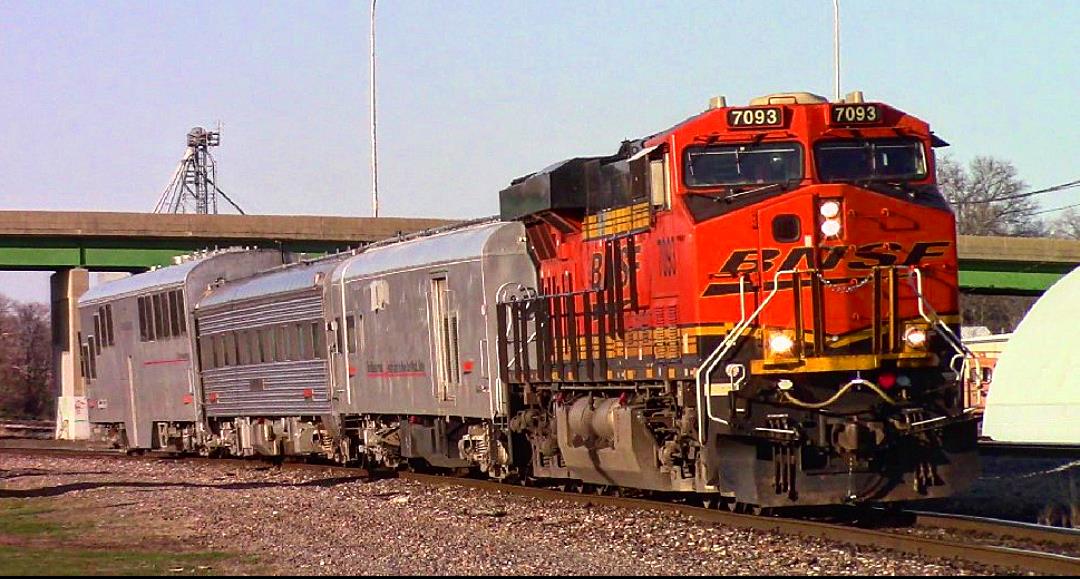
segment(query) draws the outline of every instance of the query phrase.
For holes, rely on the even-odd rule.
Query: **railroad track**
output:
[[[801,518],[749,515],[665,501],[563,491],[549,488],[507,484],[494,481],[401,471],[395,475],[402,479],[433,485],[449,485],[549,500],[561,500],[631,509],[678,513],[701,522],[739,528],[818,538],[859,546],[882,548],[908,554],[964,561],[1007,569],[1055,575],[1079,575],[1080,569],[1080,531],[985,518],[917,511],[883,512],[880,520],[870,522],[875,528],[866,528],[867,520],[846,524]],[[208,459],[159,453],[131,456],[115,451],[97,449],[13,447],[0,443],[0,453],[128,460],[163,459],[188,460],[218,464],[260,464],[249,459]],[[283,462],[281,468],[318,470],[322,472],[364,478],[370,474],[361,469],[321,464]],[[937,533],[945,532],[947,537],[931,536],[920,531]]]
[[[55,431],[55,423],[50,421],[8,421],[0,420],[0,438],[5,437],[20,437],[18,438],[31,437],[41,439],[52,438]]]

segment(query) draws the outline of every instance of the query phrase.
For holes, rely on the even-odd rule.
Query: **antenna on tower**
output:
[[[241,214],[245,214],[243,210],[216,185],[216,162],[209,149],[220,145],[220,122],[217,131],[209,131],[201,127],[195,127],[187,133],[187,148],[168,185],[162,193],[154,209],[155,213],[179,213],[218,214],[218,195],[220,195]]]

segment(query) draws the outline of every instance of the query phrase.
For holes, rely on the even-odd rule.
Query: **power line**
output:
[[[1080,179],[1068,182],[1046,188],[992,199],[982,200],[958,201],[954,202],[955,205],[965,205],[994,203],[1030,197],[1043,194],[1065,190],[1080,186]]]
[[[1060,207],[1042,210],[1031,213],[1032,216],[1066,210],[1075,208],[1080,207],[1080,202]]]

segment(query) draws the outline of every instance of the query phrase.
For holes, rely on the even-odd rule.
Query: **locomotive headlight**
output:
[[[793,354],[795,343],[792,337],[783,331],[772,331],[767,334],[767,357],[771,358],[778,357],[786,357]]]
[[[926,329],[919,327],[910,327],[905,330],[904,337],[906,345],[912,349],[921,350],[926,349],[928,338],[928,334]]]
[[[821,225],[821,231],[823,235],[830,238],[834,237],[838,237],[841,231],[841,222],[837,219],[825,219]]]
[[[840,236],[842,229],[842,205],[840,200],[832,199],[821,201],[818,207],[819,214],[823,218],[820,225],[821,233],[827,238],[835,238]]]
[[[841,208],[839,202],[830,200],[822,203],[819,208],[819,211],[822,216],[827,219],[835,219],[840,213]]]

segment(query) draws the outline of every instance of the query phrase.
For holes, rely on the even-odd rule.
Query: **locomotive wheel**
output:
[[[704,495],[701,500],[704,507],[712,510],[727,511],[734,511],[737,503],[733,502],[722,496],[716,495]]]

